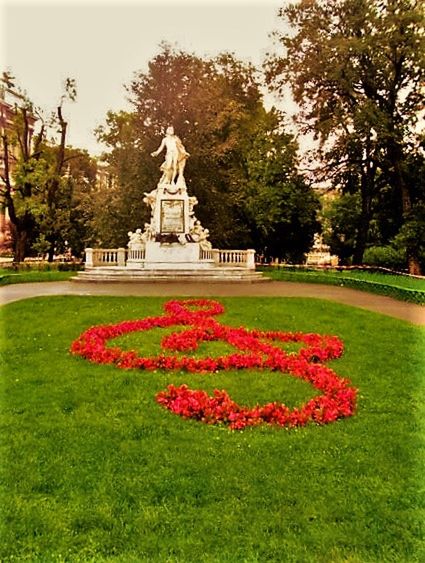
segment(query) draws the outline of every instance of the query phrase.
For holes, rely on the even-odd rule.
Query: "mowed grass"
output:
[[[26,270],[16,271],[9,269],[2,268],[0,271],[0,286],[5,285],[21,283],[46,282],[51,281],[66,281],[77,275],[77,271],[63,271],[53,270],[49,271],[35,270]]]
[[[339,562],[424,561],[421,493],[424,484],[423,421],[424,330],[404,322],[337,304],[310,299],[259,298],[220,298],[227,311],[217,319],[231,326],[337,334],[346,344],[343,357],[328,364],[340,375],[349,378],[360,391],[357,416],[322,427],[313,425],[292,431],[262,426],[238,432],[182,419],[159,407],[154,395],[169,384],[187,383],[192,388],[228,390],[234,399],[244,404],[277,400],[295,406],[318,393],[308,385],[283,374],[245,370],[206,375],[166,372],[143,372],[93,364],[68,354],[70,343],[89,326],[162,314],[163,298],[53,297],[18,302],[2,307],[4,331],[1,348],[4,355],[1,407],[1,561],[54,562],[58,561],[171,562]],[[163,333],[160,329],[116,340],[121,347],[140,349],[141,354],[158,354]],[[219,354],[227,351],[225,343],[204,343],[198,354]]]
[[[326,279],[331,285],[343,283],[345,278],[353,279],[371,283],[375,283],[419,291],[425,291],[425,278],[422,278],[399,274],[394,274],[378,272],[357,270],[343,270],[339,271],[334,269],[326,270],[328,269],[314,269],[302,268],[298,270],[285,267],[281,268],[273,266],[274,267],[260,267],[267,276],[277,280],[306,282],[310,281],[314,283],[315,279],[320,280],[318,283],[326,283]]]

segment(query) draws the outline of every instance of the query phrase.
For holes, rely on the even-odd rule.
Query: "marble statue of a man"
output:
[[[174,134],[174,128],[170,126],[166,129],[166,134],[157,150],[151,153],[151,156],[155,157],[159,155],[165,147],[166,151],[165,159],[160,169],[163,173],[159,183],[173,183],[178,174],[177,182],[184,180],[183,173],[186,162],[186,160],[190,155],[185,149],[179,137]]]

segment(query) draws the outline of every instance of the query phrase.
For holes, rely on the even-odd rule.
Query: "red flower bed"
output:
[[[113,364],[120,368],[187,370],[191,372],[215,372],[219,370],[252,368],[259,369],[270,369],[298,377],[310,383],[322,393],[299,408],[290,409],[283,404],[272,403],[252,408],[241,406],[234,402],[225,391],[215,390],[213,397],[202,391],[191,390],[185,385],[178,387],[172,385],[157,395],[157,402],[174,413],[184,417],[196,419],[209,424],[227,424],[233,430],[264,423],[288,427],[301,426],[311,421],[320,424],[332,422],[340,418],[351,416],[355,412],[356,392],[347,379],[340,378],[333,370],[322,364],[327,360],[340,357],[343,351],[343,344],[338,337],[315,334],[251,330],[242,327],[236,328],[221,324],[211,317],[225,311],[220,303],[210,300],[172,300],[165,304],[165,315],[107,325],[93,327],[84,332],[71,346],[71,352],[96,363]],[[134,351],[124,351],[117,347],[107,347],[109,340],[133,332],[182,325],[189,329],[165,336],[161,343],[162,349],[176,352],[195,351],[201,342],[224,340],[235,348],[235,353],[216,357],[195,358],[187,355],[158,355],[144,358]],[[275,343],[295,342],[305,344],[297,353],[288,353]]]

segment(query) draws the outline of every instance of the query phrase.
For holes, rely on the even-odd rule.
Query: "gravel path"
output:
[[[0,288],[0,304],[6,304],[15,301],[40,296],[63,295],[81,295],[86,296],[97,295],[120,296],[191,296],[218,297],[222,296],[289,297],[309,297],[329,300],[377,312],[419,325],[425,325],[425,307],[413,304],[395,300],[389,297],[371,294],[343,287],[301,283],[272,281],[268,283],[219,283],[203,284],[191,282],[107,283],[89,283],[66,281],[68,282],[44,282],[7,285]]]

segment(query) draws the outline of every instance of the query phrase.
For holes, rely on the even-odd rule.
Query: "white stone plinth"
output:
[[[185,244],[173,243],[169,244],[152,241],[146,243],[144,268],[152,270],[163,269],[207,269],[215,266],[213,260],[200,260],[200,247],[198,243],[189,243]]]

